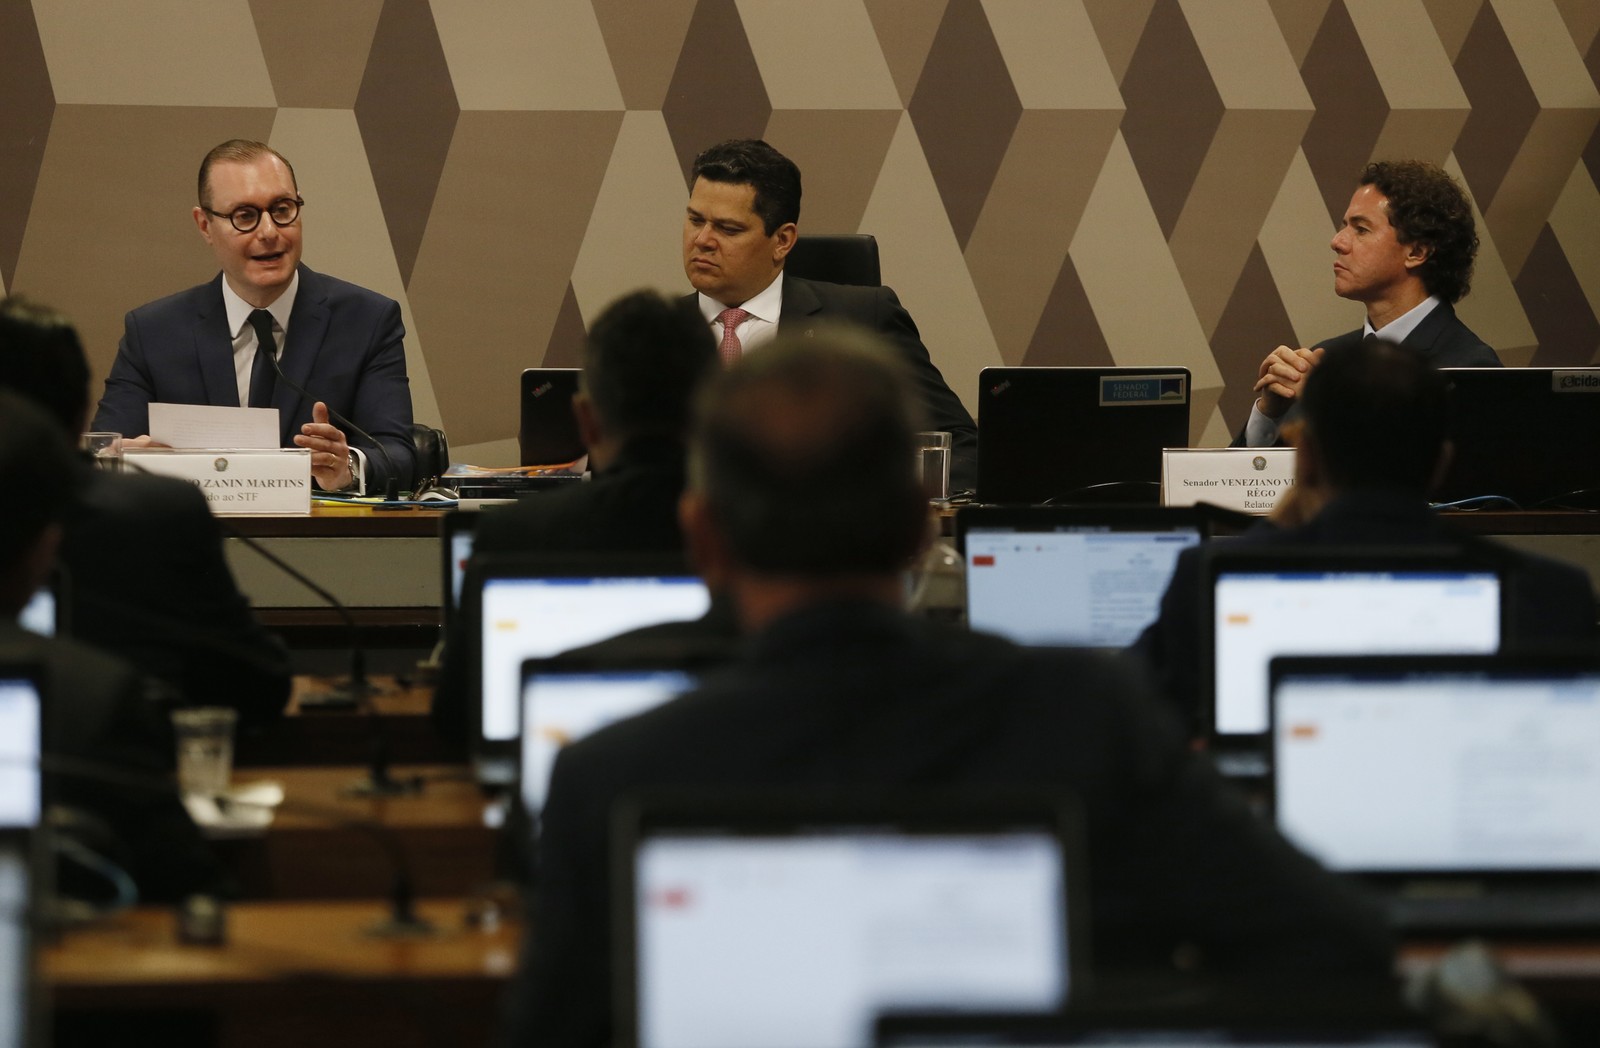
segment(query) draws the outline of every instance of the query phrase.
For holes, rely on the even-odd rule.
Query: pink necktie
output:
[[[737,326],[750,316],[749,312],[739,308],[727,308],[718,315],[718,321],[722,324],[723,332],[719,349],[724,366],[731,366],[739,360],[742,354],[742,347],[736,333]]]

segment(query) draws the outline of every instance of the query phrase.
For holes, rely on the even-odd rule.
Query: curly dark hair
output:
[[[1474,260],[1479,244],[1471,206],[1461,186],[1440,167],[1421,160],[1370,162],[1361,174],[1360,185],[1372,185],[1388,199],[1387,214],[1401,244],[1421,244],[1429,249],[1429,257],[1417,270],[1429,293],[1453,304],[1469,293]]]

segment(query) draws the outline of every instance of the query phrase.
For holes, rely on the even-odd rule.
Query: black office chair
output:
[[[874,236],[860,233],[804,235],[799,237],[787,257],[784,270],[792,275],[806,279],[858,286],[877,286],[882,283],[878,247]]]
[[[447,439],[444,430],[413,422],[411,432],[415,453],[416,467],[412,482],[413,489],[427,481],[436,480],[450,467],[450,455]]]

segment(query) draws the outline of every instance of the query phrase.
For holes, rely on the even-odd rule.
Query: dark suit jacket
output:
[[[630,552],[680,551],[684,547],[677,516],[677,504],[685,484],[685,448],[681,442],[665,438],[637,438],[625,444],[616,460],[586,483],[573,483],[555,491],[531,493],[514,506],[486,511],[473,544],[474,555],[517,553],[625,551]],[[466,692],[471,675],[460,654],[468,648],[463,631],[477,631],[479,624],[457,616],[447,642],[432,711],[435,726],[450,739],[464,739],[468,736],[467,711],[473,706]]]
[[[290,666],[284,645],[257,622],[224,557],[221,531],[198,488],[172,478],[100,471],[84,467],[79,492],[65,520],[59,560],[65,570],[71,635],[124,658],[142,671],[174,686],[191,705],[229,705],[239,710],[245,727],[272,719],[282,712],[290,691]]]
[[[292,448],[292,439],[311,418],[312,403],[320,399],[364,429],[387,450],[402,488],[411,485],[415,460],[410,431],[412,416],[399,306],[392,299],[300,266],[300,281],[280,361],[284,374],[311,394],[307,398],[279,379],[272,404],[280,411],[280,444]],[[149,433],[148,404],[155,402],[239,407],[237,383],[219,273],[212,281],[137,308],[125,316],[125,330],[91,429],[134,435]],[[381,491],[389,470],[385,457],[355,432],[346,432],[348,441],[368,453],[368,489]]]
[[[1283,530],[1263,521],[1242,535],[1225,542],[1258,546],[1458,546],[1500,566],[1505,587],[1504,637],[1507,647],[1590,640],[1595,636],[1596,604],[1587,573],[1552,559],[1523,553],[1485,539],[1458,533],[1419,498],[1385,492],[1357,492],[1334,499],[1307,525]],[[1194,729],[1205,721],[1200,707],[1200,657],[1202,601],[1202,550],[1189,548],[1180,554],[1157,617],[1130,649],[1152,669],[1160,691]]]
[[[1179,731],[1121,660],[1079,652],[1021,649],[997,638],[942,627],[875,604],[821,604],[790,614],[752,639],[748,659],[708,679],[700,690],[567,747],[557,760],[544,819],[534,927],[511,991],[506,1044],[577,1047],[610,1044],[608,813],[620,795],[652,787],[720,788],[732,791],[816,787],[1038,787],[1075,793],[1086,810],[1095,959],[1164,962],[1176,940],[1194,940],[1221,970],[1383,974],[1388,971],[1389,943],[1380,918],[1253,815],[1186,747]]]
[[[1402,344],[1417,350],[1427,356],[1437,368],[1469,367],[1501,367],[1502,363],[1493,349],[1486,344],[1460,321],[1450,303],[1441,303],[1423,319]],[[1329,353],[1338,352],[1361,343],[1364,337],[1363,327],[1320,342],[1311,348],[1323,348]],[[1280,426],[1299,417],[1300,405],[1294,402],[1280,421]],[[1247,420],[1236,436],[1231,447],[1245,447]],[[1280,437],[1276,446],[1286,446]]]
[[[47,800],[86,813],[110,831],[114,839],[104,842],[91,833],[82,838],[127,870],[147,901],[174,900],[194,892],[215,892],[225,887],[227,879],[171,787],[161,783],[174,764],[175,750],[169,722],[172,694],[112,656],[71,640],[38,638],[9,621],[0,621],[0,660],[22,659],[40,665],[44,671],[43,741],[46,757],[71,758],[89,767],[46,771]],[[152,784],[146,789],[95,778],[94,771],[133,775]],[[92,885],[103,894],[104,884]]]
[[[977,427],[968,410],[950,389],[922,342],[916,325],[891,289],[883,286],[870,287],[834,284],[785,275],[779,331],[807,334],[816,321],[847,321],[864,327],[884,338],[897,350],[908,369],[924,404],[930,429],[949,431],[952,435],[951,491],[976,489],[977,467]]]

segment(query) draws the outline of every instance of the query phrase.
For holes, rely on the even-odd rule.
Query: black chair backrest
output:
[[[878,248],[874,235],[858,234],[824,234],[800,236],[787,257],[784,269],[791,275],[807,279],[850,285],[877,286],[882,284]]]
[[[429,479],[436,479],[450,467],[450,455],[446,436],[444,430],[413,422],[411,432],[416,455],[416,472],[412,480],[413,487]]]

